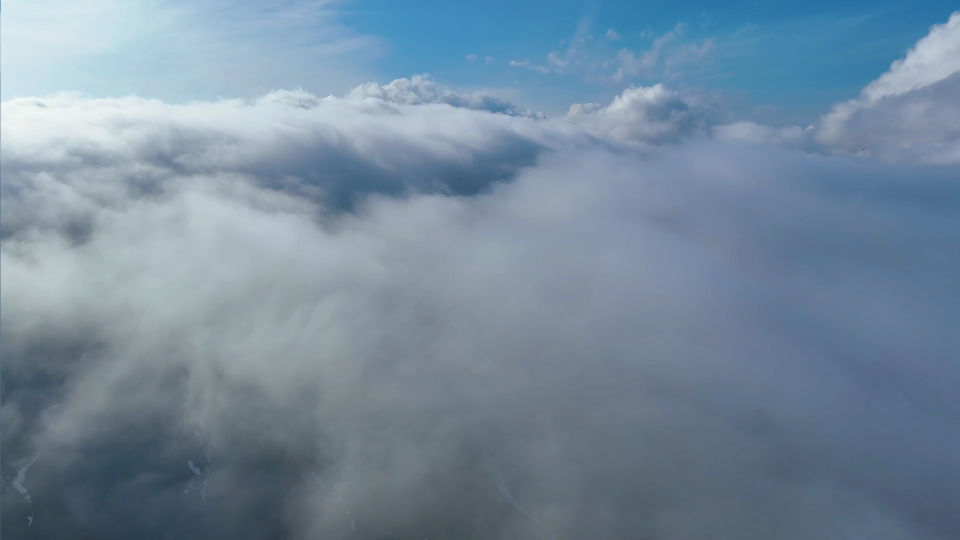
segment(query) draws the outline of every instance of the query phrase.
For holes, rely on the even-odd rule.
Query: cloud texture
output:
[[[704,95],[691,94],[685,95],[669,89],[661,83],[650,87],[631,86],[626,89],[609,104],[605,106],[595,103],[572,105],[565,118],[567,122],[577,125],[599,136],[627,143],[638,143],[642,145],[658,145],[677,142],[686,138],[706,135],[710,126],[719,125],[726,115],[717,102]]]
[[[960,167],[918,159],[899,164],[791,150],[743,125],[726,131],[754,136],[711,137],[714,111],[661,87],[629,89],[609,106],[584,106],[562,120],[517,116],[415,79],[357,89],[346,98],[318,98],[302,91],[275,92],[255,101],[225,101],[173,106],[145,99],[28,98],[3,103],[0,345],[3,363],[3,528],[23,538],[550,538],[943,540],[960,536],[960,401],[957,397],[960,307]]]
[[[960,163],[960,91],[960,12],[956,12],[943,24],[933,26],[928,36],[924,37],[903,58],[893,63],[888,71],[866,87],[858,98],[836,105],[832,111],[823,117],[817,137],[819,142],[851,152],[872,153],[885,160],[917,160],[934,163]]]

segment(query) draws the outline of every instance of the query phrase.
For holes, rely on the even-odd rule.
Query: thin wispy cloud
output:
[[[518,60],[510,60],[508,64],[512,67],[527,69],[538,73],[545,74],[549,73],[552,71],[550,67],[546,65],[537,65],[532,63],[528,60],[516,61]]]
[[[617,83],[625,83],[640,77],[650,78],[660,76],[666,79],[675,79],[683,74],[678,68],[685,64],[689,65],[701,63],[712,53],[716,46],[716,41],[712,38],[701,40],[683,40],[689,24],[680,21],[670,30],[658,36],[645,48],[623,47],[616,51],[605,50],[599,43],[590,43],[588,36],[589,26],[582,25],[565,50],[549,52],[543,64],[525,60],[512,60],[510,66],[529,70],[542,74],[565,74]],[[604,36],[608,42],[621,41],[622,37],[614,29],[609,29]],[[639,37],[646,38],[654,34],[646,29]]]
[[[317,92],[340,92],[371,77],[365,65],[381,48],[378,39],[357,33],[339,23],[337,11],[341,2],[306,0],[258,2],[170,1],[151,0],[134,4],[110,0],[80,2],[16,0],[4,3],[4,20],[17,22],[6,25],[3,35],[3,98],[35,94],[37,88],[63,87],[95,94],[106,88],[121,88],[120,93],[141,93],[179,100],[202,94],[209,97],[261,94],[274,88],[303,86]]]

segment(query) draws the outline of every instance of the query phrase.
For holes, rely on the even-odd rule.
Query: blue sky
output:
[[[689,2],[575,1],[401,2],[390,0],[323,1],[268,0],[254,4],[225,0],[124,2],[120,1],[9,0],[3,4],[3,98],[73,90],[96,96],[134,93],[174,101],[255,95],[273,89],[299,86],[320,94],[340,94],[356,84],[429,73],[439,82],[463,89],[486,89],[527,106],[555,113],[575,102],[606,101],[629,85],[667,82],[670,86],[717,90],[744,115],[771,122],[803,122],[823,113],[831,103],[852,97],[925,34],[931,25],[944,22],[956,5],[942,0],[912,3],[841,2]]]
[[[909,3],[845,2],[768,2],[746,1],[719,3],[676,1],[635,2],[631,1],[583,2],[535,0],[521,3],[498,1],[465,4],[435,1],[420,3],[416,10],[401,8],[398,2],[386,0],[362,0],[353,4],[344,20],[357,29],[384,37],[392,48],[377,66],[388,78],[425,70],[450,84],[525,88],[532,99],[537,92],[568,103],[577,99],[605,100],[617,93],[622,85],[586,80],[585,73],[544,75],[508,67],[508,60],[527,60],[543,64],[548,52],[563,51],[581,27],[592,37],[585,48],[598,58],[614,58],[619,49],[645,50],[679,23],[685,24],[684,33],[670,44],[675,49],[713,39],[710,53],[687,66],[673,83],[702,86],[741,94],[758,105],[819,111],[832,102],[849,97],[884,70],[935,23],[943,22],[956,5],[945,1]],[[661,70],[635,76],[629,82],[650,83],[668,79]],[[494,57],[494,64],[464,61],[467,54]],[[608,29],[613,29],[621,39],[604,39]]]

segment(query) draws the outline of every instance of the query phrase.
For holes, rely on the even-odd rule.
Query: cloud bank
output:
[[[817,140],[824,144],[852,152],[875,153],[882,159],[898,160],[911,159],[935,163],[960,163],[960,81],[960,12],[956,12],[943,24],[933,26],[928,36],[924,37],[903,58],[893,63],[888,71],[867,86],[858,98],[836,105],[833,110],[822,118]]]
[[[831,153],[843,145],[797,151],[793,131],[731,122],[710,103],[660,86],[629,89],[607,106],[585,105],[555,119],[516,114],[483,96],[456,93],[423,78],[359,87],[344,98],[319,98],[303,91],[274,92],[260,99],[172,104],[138,98],[86,99],[69,94],[4,102],[0,151],[0,353],[3,359],[3,528],[22,538],[551,538],[944,540],[960,536],[960,401],[957,397],[960,305],[960,167],[915,154],[891,163]]]

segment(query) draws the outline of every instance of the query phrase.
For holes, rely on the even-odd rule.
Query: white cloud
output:
[[[960,91],[960,12],[956,12],[945,23],[932,27],[929,34],[918,42],[903,58],[893,63],[888,71],[867,86],[858,98],[838,104],[821,119],[817,140],[823,144],[849,152],[870,152],[885,160],[917,160],[946,163],[960,162]]]
[[[743,121],[712,127],[713,136],[725,140],[736,140],[760,144],[773,144],[817,153],[854,155],[889,162],[947,164],[960,163],[960,65],[956,59],[960,53],[960,12],[952,15],[947,23],[936,25],[900,60],[895,61],[887,72],[865,87],[858,98],[836,104],[831,111],[814,124],[804,128],[799,126],[773,127]]]
[[[929,34],[918,42],[903,59],[895,61],[891,66],[890,70],[865,88],[862,97],[868,102],[875,102],[885,97],[898,95],[939,82],[960,71],[960,12],[954,12],[946,23],[931,27]]]
[[[543,65],[539,65],[533,64],[528,60],[516,61],[518,60],[511,60],[508,64],[512,67],[517,67],[531,70],[542,74],[546,74],[551,72],[551,68],[547,66]]]
[[[817,147],[813,139],[813,126],[806,128],[798,126],[775,127],[763,125],[748,121],[740,121],[732,123],[714,126],[712,132],[717,139],[728,141],[742,141],[756,144],[781,146],[795,148],[799,148],[810,151],[816,151]]]
[[[634,142],[646,144],[660,144],[678,141],[685,137],[707,134],[707,128],[722,121],[724,117],[721,107],[706,96],[679,93],[660,84],[649,87],[633,86],[627,88],[608,105],[604,106],[595,103],[572,105],[565,119],[599,136],[625,142]]]
[[[485,63],[488,64],[490,64],[494,62],[494,58],[491,56],[487,56],[485,59]]]
[[[499,99],[484,91],[456,92],[448,87],[437,83],[425,75],[416,75],[409,79],[397,79],[386,85],[379,85],[375,83],[368,83],[352,89],[347,96],[354,99],[375,98],[392,103],[408,105],[430,103],[442,103],[458,107],[506,114],[516,116],[542,117],[542,114],[527,110]]]
[[[470,61],[476,61],[479,57],[475,54],[471,53],[466,56],[466,59]]]
[[[617,83],[621,83],[640,76],[649,77],[661,76],[674,79],[683,75],[674,68],[684,65],[702,62],[715,49],[715,39],[709,38],[697,43],[680,41],[688,26],[682,21],[665,33],[655,38],[647,50],[636,50],[626,47],[619,49],[614,58],[609,57],[609,52],[596,43],[591,45],[591,36],[587,33],[588,27],[582,24],[565,49],[550,51],[542,64],[527,59],[510,61],[508,65],[544,74],[579,75],[595,81],[600,80]],[[618,41],[622,37],[610,28],[604,36],[609,41]],[[652,31],[645,28],[640,37],[653,36]]]
[[[562,120],[491,114],[475,101],[417,77],[358,88],[345,98],[318,98],[302,91],[273,93],[261,99],[171,105],[137,98],[90,100],[68,95],[3,103],[0,296],[4,392],[4,452],[13,459],[44,451],[29,477],[32,500],[61,503],[65,511],[45,516],[52,539],[80,529],[129,537],[185,536],[186,529],[233,538],[324,537],[376,536],[431,538],[453,529],[498,537],[615,538],[847,538],[944,540],[957,537],[960,429],[956,332],[960,229],[955,167],[900,166],[711,140],[712,107],[662,86],[630,88],[608,105],[582,105]],[[209,475],[204,504],[187,505],[182,484],[198,478],[182,464],[190,460]],[[622,141],[671,144],[637,150]],[[42,423],[39,411],[52,403],[61,403]]]

